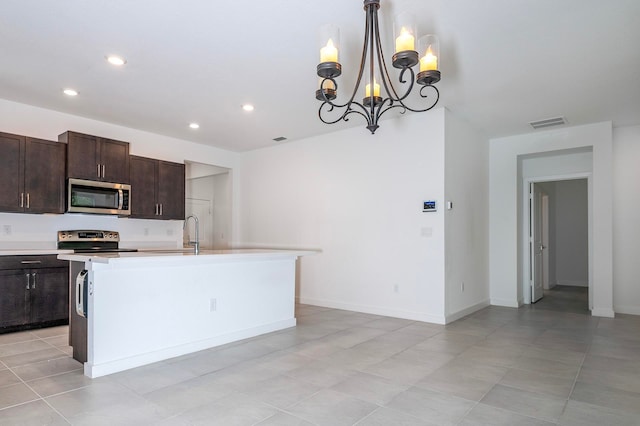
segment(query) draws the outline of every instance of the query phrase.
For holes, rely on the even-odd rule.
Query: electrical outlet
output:
[[[212,298],[211,300],[210,298],[210,312],[215,312],[217,309],[217,300],[216,298]]]
[[[399,293],[399,286],[398,284],[394,284],[393,288],[394,292],[395,293]]]
[[[461,284],[461,292],[464,292],[465,290],[465,285],[463,281]]]
[[[3,233],[8,236],[12,234],[12,225],[3,225]]]

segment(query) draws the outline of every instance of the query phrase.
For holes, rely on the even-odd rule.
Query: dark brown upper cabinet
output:
[[[185,212],[185,165],[183,164],[136,156],[130,156],[131,195],[131,218],[164,219],[184,220]]]
[[[0,211],[9,212],[32,213],[64,213],[65,207],[65,145],[61,143],[5,133],[0,133],[0,181],[3,187],[0,193]]]
[[[67,143],[67,178],[74,178],[103,181],[117,183],[130,183],[129,168],[129,143],[75,132],[67,131],[59,136],[59,141]]]

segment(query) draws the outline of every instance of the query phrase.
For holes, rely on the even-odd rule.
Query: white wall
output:
[[[178,162],[190,160],[231,168],[236,167],[239,154],[173,138],[62,113],[0,99],[0,131],[53,140],[57,140],[58,135],[69,130],[130,142],[130,150],[131,154]],[[120,219],[106,216],[69,214],[61,215],[37,215],[0,213],[0,225],[10,225],[13,230],[11,236],[0,231],[0,247],[30,247],[39,246],[54,247],[57,230],[86,228],[115,230],[121,232],[122,247],[130,246],[161,245],[182,246],[182,221],[165,221],[130,219]]]
[[[614,166],[613,189],[614,225],[613,229],[614,241],[614,274],[614,307],[616,312],[640,315],[640,263],[637,258],[640,251],[640,224],[638,218],[640,214],[640,126],[634,126],[614,129],[613,162]]]
[[[593,239],[599,243],[593,247],[593,314],[599,316],[613,316],[612,251],[612,128],[610,121],[586,125],[531,133],[523,135],[494,139],[490,141],[490,266],[491,300],[492,304],[508,306],[519,306],[522,302],[522,259],[518,235],[518,194],[522,184],[518,178],[519,156],[570,149],[593,147],[593,205],[598,207],[593,209]]]
[[[453,208],[447,211],[445,204],[441,205],[441,209],[445,210],[445,254],[446,308],[447,323],[489,304],[489,284],[488,255],[489,251],[488,216],[488,204],[489,196],[488,179],[489,147],[488,140],[451,113],[447,113],[445,132],[445,200],[453,202]]]
[[[231,191],[232,185],[232,177],[230,172],[214,175],[213,180],[214,199],[213,206],[213,249],[226,249],[230,247],[232,227],[232,210],[231,205],[233,198]]]
[[[422,201],[433,199],[444,205],[444,109],[438,109],[425,113],[405,116],[399,119],[385,120],[373,137],[363,126],[242,154],[241,176],[233,175],[241,181],[241,241],[247,246],[314,248],[322,250],[321,254],[303,257],[300,263],[300,301],[306,303],[434,322],[444,322],[444,209],[434,213],[422,213]]]
[[[555,241],[556,243],[555,262],[557,266],[555,281],[557,285],[588,286],[589,271],[588,256],[588,191],[586,179],[576,179],[556,182],[556,201],[553,213],[555,217],[556,229]]]

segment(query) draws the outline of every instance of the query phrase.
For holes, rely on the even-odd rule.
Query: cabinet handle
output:
[[[103,163],[102,168],[102,177],[105,178],[105,166]]]
[[[100,177],[100,164],[97,164],[97,177]]]
[[[39,260],[25,260],[21,261],[21,264],[39,264],[43,263]]]
[[[23,208],[24,206],[24,193],[21,193],[20,196],[20,208]]]
[[[38,273],[34,272],[32,274],[33,279],[32,284],[32,289],[35,289],[36,287],[36,278],[37,274]]]
[[[30,288],[30,275],[28,272],[26,275],[26,279],[27,283],[26,288],[28,291]]]
[[[26,208],[29,209],[30,207],[30,193],[27,193],[26,196]]]

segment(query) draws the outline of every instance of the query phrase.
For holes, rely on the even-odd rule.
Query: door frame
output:
[[[528,234],[529,248],[529,265],[530,277],[529,275],[530,286],[531,302],[534,303],[541,299],[544,295],[544,276],[548,268],[544,263],[544,248],[543,241],[544,239],[543,232],[545,217],[548,221],[548,214],[545,215],[543,200],[544,191],[533,182],[529,186],[529,230]],[[539,258],[538,260],[539,264],[536,263],[538,244],[540,247]],[[539,287],[539,294],[535,293]],[[540,272],[540,276],[535,272]]]
[[[529,196],[529,189],[531,184],[546,182],[583,179],[587,180],[588,248],[588,288],[589,310],[593,310],[593,296],[594,292],[593,273],[593,205],[592,201],[593,197],[592,176],[591,172],[577,173],[546,176],[524,177],[522,183],[522,228],[520,231],[522,236],[521,240],[522,244],[522,291],[524,304],[531,304],[531,291],[529,278],[531,273],[531,265],[529,251],[529,225],[530,221]]]

